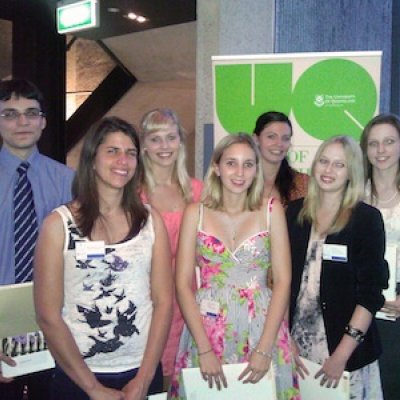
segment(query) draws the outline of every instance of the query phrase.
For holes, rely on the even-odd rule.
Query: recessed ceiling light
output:
[[[135,13],[131,12],[130,11],[127,15],[127,19],[128,18],[132,20],[136,20],[138,17]]]
[[[142,16],[137,16],[137,19],[136,17],[137,22],[142,23],[146,22],[147,20],[148,19]]]
[[[111,7],[107,8],[107,11],[111,13],[117,13],[121,10],[118,8],[114,7]]]

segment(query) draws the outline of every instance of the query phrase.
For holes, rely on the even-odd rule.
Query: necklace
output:
[[[391,203],[397,197],[399,193],[397,189],[392,196],[388,199],[384,200],[381,199],[377,196],[373,195],[374,198],[377,204],[379,203],[380,204],[385,205]]]
[[[224,210],[225,214],[225,219],[228,229],[228,233],[230,230],[231,234],[229,236],[231,237],[232,243],[235,246],[236,243],[237,229],[240,224],[241,216],[243,212],[243,210],[238,211],[234,212],[229,212],[226,210]]]

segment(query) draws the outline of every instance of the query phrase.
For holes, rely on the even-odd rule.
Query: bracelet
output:
[[[347,325],[345,328],[345,334],[349,335],[351,337],[356,340],[358,344],[362,343],[364,341],[365,337],[365,333],[358,329],[351,326],[352,325]]]
[[[272,359],[272,354],[271,352],[263,351],[257,348],[256,348],[252,350],[254,351],[254,352],[268,358]]]
[[[213,349],[211,348],[208,350],[203,352],[199,352],[198,355],[199,356],[201,356],[209,353],[213,351]]]

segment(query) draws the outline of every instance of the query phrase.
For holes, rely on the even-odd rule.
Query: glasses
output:
[[[28,109],[27,109],[23,112],[19,112],[18,110],[14,109],[7,109],[3,111],[0,115],[0,117],[7,121],[13,121],[19,119],[21,115],[24,115],[27,119],[31,120],[35,120],[41,117],[45,116],[45,113],[40,110],[36,108],[30,108]]]

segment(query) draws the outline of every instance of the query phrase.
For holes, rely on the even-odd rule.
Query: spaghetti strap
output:
[[[269,233],[270,231],[271,218],[272,206],[275,199],[272,197],[270,197],[267,204],[267,229]]]
[[[203,203],[200,203],[199,206],[199,219],[197,229],[198,231],[202,230],[203,217],[204,211],[204,207]]]

